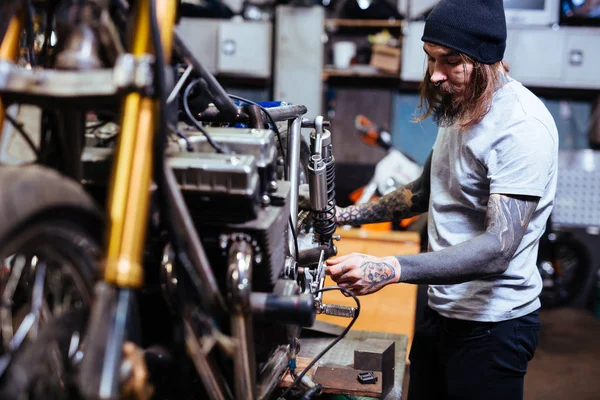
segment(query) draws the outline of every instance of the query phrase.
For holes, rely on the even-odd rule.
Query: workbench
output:
[[[399,284],[389,285],[377,292],[366,296],[360,296],[361,308],[360,316],[351,330],[373,331],[408,335],[408,351],[410,351],[414,330],[417,299],[417,284]],[[340,235],[341,239],[336,245],[340,256],[355,252],[368,254],[380,257],[384,256],[418,254],[420,250],[420,237],[417,232],[395,231],[379,232],[356,228],[348,229],[338,228],[335,234]],[[338,304],[348,306],[355,306],[354,300],[336,291],[328,291],[323,294],[323,302],[329,304]],[[348,319],[321,314],[317,316],[317,320],[344,327],[349,323]],[[335,286],[334,282],[327,276],[325,286]]]
[[[402,389],[406,364],[408,335],[380,332],[351,330],[344,338],[327,352],[315,365],[307,375],[324,386],[323,394],[320,398],[326,399],[339,398],[343,399],[348,398],[352,399],[379,398],[387,400],[402,400]],[[393,383],[386,397],[375,397],[376,385],[361,385],[356,378],[358,370],[354,369],[355,351],[369,345],[374,342],[386,343],[393,342],[394,346]],[[318,320],[312,328],[304,330],[300,338],[301,349],[298,358],[297,372],[301,371],[317,354],[327,346],[343,331],[342,327]],[[288,386],[293,381],[287,372],[282,381],[282,387]],[[381,391],[382,372],[374,372],[380,381],[378,387]],[[336,374],[331,372],[347,372],[344,374]],[[343,397],[333,397],[336,395],[346,395]]]

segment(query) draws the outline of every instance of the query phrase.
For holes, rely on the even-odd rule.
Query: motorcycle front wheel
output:
[[[73,311],[86,309],[91,302],[93,285],[97,275],[101,252],[102,218],[93,201],[79,184],[50,169],[40,166],[0,166],[0,221],[0,297],[2,304],[0,311],[0,387],[8,381],[7,376],[17,356],[26,351],[28,346],[35,341],[44,327],[62,315]],[[17,383],[21,377],[12,375],[11,383]],[[1,394],[0,398],[11,399]]]

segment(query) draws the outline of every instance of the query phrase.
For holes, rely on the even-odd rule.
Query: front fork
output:
[[[25,14],[22,9],[14,15],[11,18],[7,29],[0,45],[0,62],[4,61],[13,62],[13,63],[17,61],[20,45],[19,47],[20,36],[23,30],[25,17]],[[1,135],[2,135],[6,110],[6,106],[0,97],[0,143],[2,139]]]
[[[126,96],[121,117],[121,131],[115,155],[108,195],[108,210],[109,220],[104,280],[98,285],[88,328],[88,347],[80,369],[78,386],[86,398],[110,399],[119,397],[120,385],[119,368],[121,364],[123,345],[128,336],[127,329],[132,319],[135,290],[143,286],[143,273],[142,258],[146,238],[152,174],[153,141],[157,124],[156,100],[142,93],[131,93]],[[163,52],[168,63],[172,48],[173,33],[177,4],[176,0],[151,0],[136,2],[134,25],[130,31],[135,33],[130,44],[131,53],[138,59],[155,52],[152,45],[150,1],[156,1],[156,11]]]

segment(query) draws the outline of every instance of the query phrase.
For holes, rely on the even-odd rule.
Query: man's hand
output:
[[[401,269],[399,262],[395,257],[390,257],[378,258],[373,256],[356,253],[351,254],[327,260],[327,267],[326,272],[339,286],[350,290],[357,295],[364,295],[376,292],[388,284],[399,282]]]

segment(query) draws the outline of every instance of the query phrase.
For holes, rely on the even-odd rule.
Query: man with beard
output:
[[[506,25],[502,0],[441,0],[426,19],[423,41],[428,60],[421,92],[421,120],[431,115],[439,126],[438,135],[421,177],[374,202],[338,209],[338,223],[355,225],[401,219],[428,211],[429,252],[417,255],[380,257],[361,254],[349,254],[328,260],[327,272],[336,283],[360,295],[372,294],[388,284],[402,282],[429,285],[424,327],[417,327],[411,351],[409,399],[521,399],[528,362],[533,356],[539,337],[539,294],[543,285],[536,265],[538,242],[552,209],[556,186],[558,146],[557,130],[553,118],[540,100],[508,74],[508,66],[502,62],[506,43]]]

